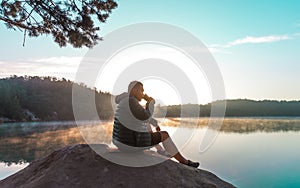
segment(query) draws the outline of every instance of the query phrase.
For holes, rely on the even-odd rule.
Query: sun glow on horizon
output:
[[[205,74],[196,62],[184,53],[176,48],[159,44],[138,44],[122,50],[117,53],[108,61],[105,64],[101,69],[96,80],[95,87],[103,91],[111,92],[113,95],[117,95],[127,91],[127,87],[130,82],[134,80],[140,81],[143,83],[145,92],[146,93],[156,99],[156,104],[165,105],[185,104],[190,103],[199,104],[203,104],[211,102],[211,89]]]
[[[142,80],[142,82],[144,86],[144,93],[152,97],[156,100],[156,104],[164,105],[168,104],[167,105],[181,104],[181,99],[180,95],[174,86],[170,83],[166,83],[166,81],[160,80],[153,78],[144,79],[146,80]]]

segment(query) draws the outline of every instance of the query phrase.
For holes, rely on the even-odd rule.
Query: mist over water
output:
[[[186,157],[201,163],[200,168],[205,169],[230,182],[239,187],[295,187],[300,186],[300,150],[298,142],[300,138],[300,118],[290,118],[282,117],[280,118],[226,118],[216,140],[212,144],[206,152],[202,153],[199,152],[199,146],[207,128],[208,118],[193,119],[189,118],[181,119],[176,118],[172,119],[165,119],[161,124],[161,129],[169,132],[172,138]],[[45,122],[41,123],[25,123],[1,124],[0,129],[0,180],[15,172],[25,167],[34,160],[49,154],[53,151],[67,145],[74,144],[85,143],[77,126],[74,122]],[[80,130],[88,134],[89,140],[99,140],[101,137],[101,142],[113,147],[111,143],[111,137],[113,122],[105,122],[101,124],[85,122],[81,125]],[[187,138],[175,136],[178,131],[182,133],[188,133],[180,135],[190,135],[189,132],[193,130],[193,137]]]

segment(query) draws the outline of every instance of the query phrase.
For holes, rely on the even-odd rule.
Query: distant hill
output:
[[[226,106],[225,117],[231,117],[235,116],[238,117],[261,116],[300,116],[300,101],[283,101],[267,100],[259,101],[244,99],[237,99],[235,100],[217,101],[204,105],[191,104],[166,106],[158,107],[156,111],[157,116],[161,116],[165,111],[167,117],[180,117],[181,109],[184,108],[184,112],[183,116],[190,117],[198,116],[198,114],[195,115],[193,109],[200,109],[200,116],[203,117],[211,116],[210,115],[212,103],[217,108],[226,101]]]
[[[109,93],[100,92],[95,89],[92,89],[83,84],[73,83],[72,81],[64,79],[58,79],[54,77],[47,77],[27,76],[21,77],[13,76],[8,78],[0,79],[0,121],[35,121],[70,120],[74,120],[72,105],[72,86],[75,84],[87,93],[94,92],[95,96],[96,107],[98,114],[101,119],[113,119],[113,108],[111,102],[113,96]],[[273,101],[269,100],[257,101],[245,99],[239,99],[235,100],[217,101],[205,105],[191,104],[163,106],[157,106],[155,114],[156,117],[184,117],[197,117],[199,114],[195,114],[195,109],[200,108],[200,115],[202,117],[210,116],[211,108],[212,103],[213,105],[218,106],[225,102],[227,103],[225,116],[229,117],[234,116],[240,117],[247,116],[300,116],[300,101]],[[80,101],[82,104],[82,111],[87,106],[84,101]],[[181,109],[184,108],[185,114],[181,115]],[[86,117],[90,119],[95,119],[95,117]]]
[[[241,100],[227,100],[226,111],[226,116],[300,116],[300,101],[284,101],[266,100],[258,101],[243,99],[239,99]]]
[[[113,114],[111,103],[111,99],[112,95],[108,93],[99,92],[94,89],[89,88],[83,84],[78,84],[65,79],[58,79],[54,77],[39,77],[35,76],[33,77],[29,76],[21,77],[13,76],[8,78],[0,79],[0,118],[4,121],[33,121],[40,120],[44,121],[55,120],[74,120],[72,105],[72,87],[74,83],[88,92],[94,92],[95,94],[96,107],[99,115],[102,119],[108,119],[112,118]]]

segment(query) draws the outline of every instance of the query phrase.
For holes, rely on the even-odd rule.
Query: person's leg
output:
[[[180,153],[172,140],[169,135],[168,132],[164,131],[160,131],[161,139],[162,142],[164,147],[169,154],[173,155],[174,158],[181,163],[187,164],[188,162],[188,160],[183,157]]]
[[[172,140],[169,135],[168,132],[164,131],[158,131],[160,132],[151,133],[151,145],[156,145],[162,142],[164,147],[168,153],[172,155],[175,159],[181,163],[197,168],[199,165],[199,163],[197,162],[193,162],[183,157],[180,153]]]
[[[158,153],[163,154],[165,152],[164,148],[160,145],[159,145],[161,138],[158,139],[158,138],[154,138],[155,139],[151,141],[151,145],[155,145],[154,146],[156,149]],[[153,133],[152,136],[151,136],[153,139],[153,136],[156,137],[156,136],[153,132],[151,127],[150,123],[148,123],[146,124],[149,132],[152,133]],[[155,144],[156,143],[158,144]]]
[[[181,155],[181,153],[180,153],[172,140],[169,135],[168,132],[164,131],[160,131],[159,133],[161,134],[161,140],[164,146],[167,151],[168,152],[172,155],[174,155],[173,157],[181,163],[182,163],[189,166],[197,168],[200,164],[197,162],[195,162],[188,160]]]

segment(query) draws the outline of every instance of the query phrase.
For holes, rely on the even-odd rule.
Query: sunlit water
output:
[[[300,132],[283,132],[265,133],[261,132],[255,133],[219,133],[219,134],[215,141],[207,151],[203,153],[198,152],[201,139],[201,135],[205,134],[205,129],[197,130],[197,133],[182,151],[184,155],[201,163],[201,168],[212,172],[224,179],[239,187],[300,187],[300,145],[299,147]]]
[[[274,118],[263,119],[251,118],[228,118],[225,121],[215,140],[211,139],[209,142],[208,149],[204,152],[200,153],[200,144],[207,130],[206,126],[198,126],[198,128],[193,128],[190,126],[185,126],[184,122],[180,127],[172,126],[162,126],[162,130],[166,130],[170,133],[172,138],[183,154],[188,158],[201,163],[201,168],[212,172],[221,178],[239,187],[300,187],[300,148],[299,144],[300,134],[300,119],[286,118],[282,119]],[[57,149],[69,144],[84,143],[80,133],[76,126],[62,125],[67,128],[61,128],[60,123],[52,124],[47,129],[34,127],[39,133],[32,133],[32,124],[28,123],[21,126],[17,125],[9,125],[5,124],[0,126],[1,139],[0,146],[0,180],[14,173],[27,166],[29,162],[35,159],[48,154]],[[111,144],[110,137],[113,123],[109,122],[103,126],[101,138],[104,143]],[[82,130],[86,132],[92,131],[91,126],[86,126]],[[98,136],[91,133],[90,138]],[[4,135],[9,133],[9,137]]]
[[[0,162],[0,180],[5,178],[5,177],[9,176],[22,169],[26,167],[30,163],[14,164],[9,165],[6,163]]]

